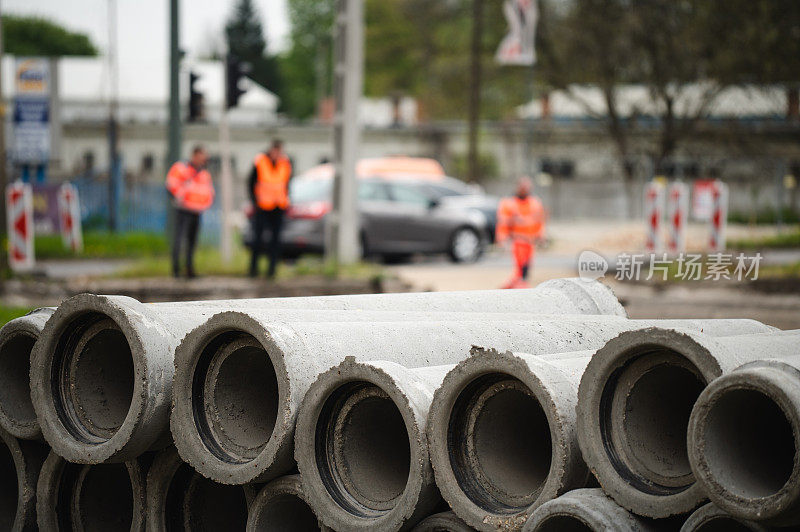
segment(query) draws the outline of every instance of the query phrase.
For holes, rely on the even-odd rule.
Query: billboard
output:
[[[15,65],[15,85],[16,89],[13,110],[14,140],[12,147],[13,158],[17,163],[30,164],[44,164],[49,160],[50,152],[50,61],[45,58],[17,58]]]

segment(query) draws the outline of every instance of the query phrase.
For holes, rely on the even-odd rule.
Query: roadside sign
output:
[[[504,0],[503,5],[503,10],[509,26],[509,32],[502,41],[496,53],[496,59],[498,63],[506,65],[517,65],[528,66],[536,64],[535,36],[538,18],[537,0]]]
[[[30,185],[18,181],[8,185],[5,192],[6,196],[7,223],[9,239],[9,264],[13,271],[23,271],[32,269],[34,265],[34,235],[32,191]]]
[[[662,232],[665,197],[665,186],[663,182],[659,180],[655,180],[648,183],[645,188],[645,206],[644,211],[647,228],[647,232],[645,246],[646,251],[651,252],[660,251],[663,247],[663,241]]]
[[[712,210],[710,220],[710,229],[709,250],[720,252],[725,250],[726,246],[726,238],[728,207],[728,199],[729,195],[727,186],[723,181],[715,180],[712,192]]]
[[[19,163],[44,164],[49,160],[51,135],[50,130],[50,64],[46,58],[17,58],[15,72],[16,84],[16,90],[13,108],[14,141],[12,146],[14,159]]]
[[[59,189],[58,202],[62,240],[65,247],[75,252],[81,252],[83,247],[79,198],[77,189],[72,184],[67,182],[61,185]]]
[[[667,207],[668,233],[667,248],[670,253],[680,253],[686,251],[686,234],[688,213],[689,195],[689,189],[685,182],[674,182],[670,184],[667,193]]]

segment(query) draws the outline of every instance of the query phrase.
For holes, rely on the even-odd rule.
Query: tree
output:
[[[280,70],[285,82],[285,91],[281,94],[283,109],[289,116],[298,119],[305,119],[314,115],[318,101],[330,94],[332,86],[332,38],[334,10],[334,0],[289,0],[288,6],[291,25],[290,39],[291,43],[289,50],[280,57]]]
[[[228,46],[228,51],[242,61],[249,63],[251,67],[251,71],[248,77],[258,84],[274,93],[280,95],[282,91],[282,86],[276,58],[266,54],[267,44],[261,21],[261,17],[252,0],[238,0],[225,27],[225,33]]]
[[[48,57],[69,56],[96,56],[99,52],[87,35],[69,30],[44,18],[24,16],[4,15],[3,20],[3,48],[5,53],[23,56],[44,56]]]
[[[634,176],[630,161],[635,152],[630,143],[640,114],[649,113],[656,119],[657,145],[642,147],[658,166],[674,155],[680,142],[696,133],[698,124],[706,118],[720,93],[735,84],[796,79],[800,58],[796,36],[800,34],[800,7],[790,0],[637,0],[574,0],[564,13],[559,13],[554,0],[544,3],[546,19],[550,17],[541,34],[543,58],[540,70],[550,87],[567,91],[580,101],[575,84],[592,84],[601,89],[606,104],[602,118],[614,143],[630,194]],[[620,90],[625,84],[640,84],[647,88],[653,104],[652,109],[645,110],[633,107],[624,112],[619,102]]]

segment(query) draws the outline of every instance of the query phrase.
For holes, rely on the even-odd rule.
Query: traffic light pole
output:
[[[220,252],[224,263],[229,264],[232,258],[232,237],[231,216],[233,204],[233,194],[232,185],[233,177],[232,173],[230,139],[230,129],[228,117],[228,105],[227,98],[223,98],[221,108],[219,127],[219,140],[221,169],[220,182],[220,192],[222,211],[222,217],[220,225]],[[223,76],[223,91],[226,91],[226,76]],[[225,67],[227,73],[227,60]]]
[[[167,168],[180,159],[182,138],[181,125],[180,94],[180,78],[179,80],[181,54],[179,46],[179,0],[170,0],[170,89],[169,112],[169,141],[167,159]]]
[[[360,129],[358,109],[363,90],[363,71],[364,39],[363,0],[342,0],[337,3],[335,26],[335,44],[334,87],[336,112],[334,120],[334,162],[335,170],[333,208],[328,218],[326,241],[326,258],[338,264],[352,264],[360,259],[358,227],[356,168],[360,139]]]

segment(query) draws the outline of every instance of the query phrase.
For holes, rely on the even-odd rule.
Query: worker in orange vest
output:
[[[180,276],[180,258],[181,248],[185,249],[186,265],[186,274],[189,279],[195,277],[193,258],[198,235],[201,214],[213,204],[215,192],[210,173],[205,168],[208,158],[207,152],[204,147],[198,145],[193,148],[191,157],[188,162],[180,161],[174,163],[167,174],[166,187],[172,198],[175,209],[174,230],[174,236],[172,250],[172,270],[175,277]]]
[[[281,253],[281,233],[284,215],[290,204],[288,188],[293,166],[283,150],[283,142],[277,139],[272,142],[269,150],[256,156],[250,176],[248,189],[254,209],[253,220],[253,239],[250,269],[250,276],[255,277],[258,272],[258,260],[260,255],[264,253],[263,234],[267,228],[271,234],[268,249],[269,260],[268,277],[273,279]]]
[[[501,245],[510,245],[515,265],[515,272],[504,288],[521,288],[528,287],[527,280],[534,256],[536,243],[543,238],[546,215],[545,210],[539,198],[531,195],[533,185],[529,177],[522,177],[517,181],[516,196],[505,198],[499,202],[496,232],[496,242]]]

